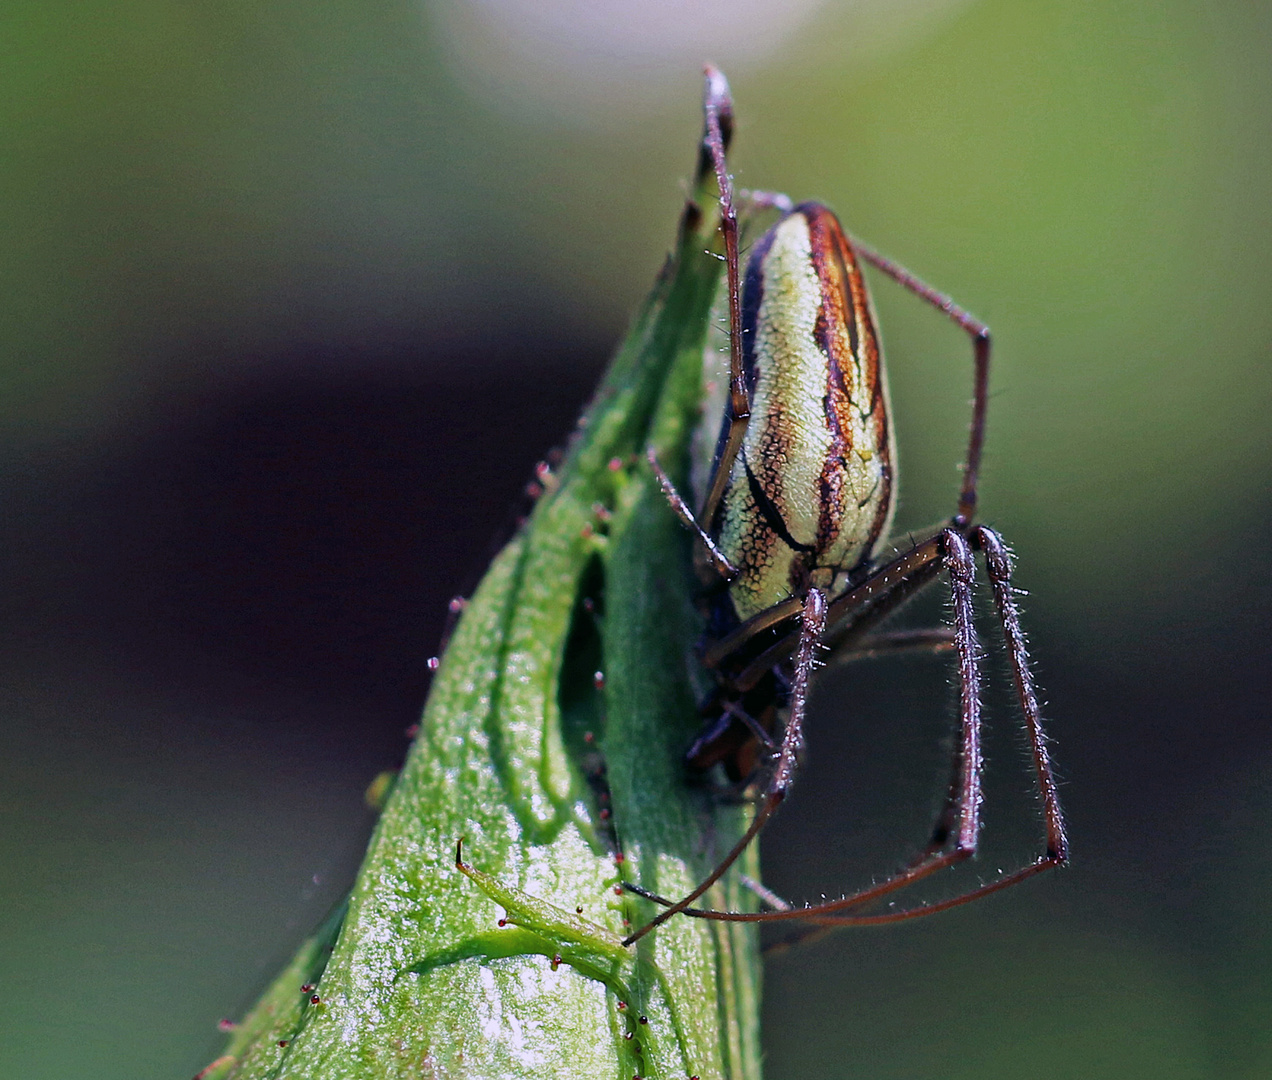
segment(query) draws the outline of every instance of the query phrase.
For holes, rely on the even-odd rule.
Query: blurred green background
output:
[[[623,5],[586,0],[177,4],[160,0],[10,2],[0,14],[0,381],[0,559],[4,567],[0,755],[0,1076],[30,1079],[189,1077],[219,1051],[218,1018],[238,1015],[351,879],[370,823],[360,792],[375,772],[398,762],[423,697],[447,597],[472,586],[536,458],[564,434],[668,247],[699,128],[700,60],[723,64],[738,98],[738,182],[830,202],[854,231],[964,302],[997,332],[983,511],[1013,544],[1071,821],[1074,866],[984,903],[905,927],[843,934],[773,960],[766,981],[767,1077],[1265,1077],[1272,1069],[1272,863],[1265,827],[1272,810],[1272,576],[1268,563],[1272,310],[1272,8],[1238,2],[776,2]],[[936,664],[854,667],[825,678],[814,706],[809,772],[764,845],[769,882],[798,897],[838,892],[885,870],[922,840],[939,781],[949,679]],[[970,381],[966,339],[888,283],[877,283],[901,443],[903,526],[927,524],[952,510]],[[1004,701],[994,711],[985,872],[1031,857],[1028,782]]]

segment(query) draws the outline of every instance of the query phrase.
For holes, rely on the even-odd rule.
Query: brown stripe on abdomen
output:
[[[882,494],[871,528],[882,529],[891,495],[889,456],[885,437],[881,439],[877,413],[886,408],[879,386],[880,353],[863,277],[853,250],[832,212],[813,203],[800,207],[809,223],[810,246],[821,289],[821,308],[817,322],[818,345],[827,359],[828,378],[823,409],[833,444],[822,469],[822,497],[818,530],[818,549],[826,553],[838,542],[841,556],[857,561],[856,553],[869,552],[875,537],[859,535],[854,539],[840,535],[845,528],[859,534],[861,523],[855,513]],[[880,476],[885,482],[881,493],[875,484],[863,501],[848,493],[855,453],[863,462],[880,454]],[[865,444],[856,446],[859,437]],[[864,430],[857,432],[858,422]]]

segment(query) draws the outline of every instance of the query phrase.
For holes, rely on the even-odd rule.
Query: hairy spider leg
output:
[[[763,912],[724,912],[688,907],[679,908],[687,916],[724,921],[751,922],[802,921],[820,929],[892,923],[941,912],[1004,889],[1068,860],[1068,840],[1021,625],[1012,590],[1010,556],[998,533],[980,525],[972,531],[970,543],[951,527],[935,539],[942,550],[938,554],[949,578],[955,619],[954,639],[958,660],[960,691],[960,739],[950,791],[927,848],[910,865],[881,882],[840,899],[798,908],[765,889],[765,901],[778,910]],[[979,837],[981,788],[979,651],[973,623],[974,548],[984,553],[996,613],[1008,653],[1017,699],[1025,721],[1037,785],[1042,800],[1046,839],[1043,853],[1026,866],[952,898],[901,910],[869,915],[844,915],[847,909],[875,901],[974,855]],[[660,904],[670,902],[638,887],[637,893]],[[809,937],[806,933],[778,944],[790,946]]]
[[[696,888],[625,939],[622,944],[630,945],[677,913],[685,910],[723,876],[754,839],[785,798],[797,773],[804,749],[803,720],[810,679],[815,665],[816,652],[825,624],[827,604],[825,594],[813,587],[805,599],[790,704],[790,712],[769,781],[748,829],[716,867]]]

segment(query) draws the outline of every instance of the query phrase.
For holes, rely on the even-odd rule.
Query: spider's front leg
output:
[[[728,853],[696,888],[625,939],[623,945],[631,945],[678,912],[692,913],[690,906],[724,875],[752,842],[787,796],[797,774],[804,749],[803,721],[810,681],[815,665],[816,652],[825,626],[827,605],[825,596],[818,589],[811,589],[805,600],[791,695],[790,710],[782,740],[756,811],[748,828]],[[638,886],[624,882],[624,888],[653,900],[662,899]],[[696,912],[707,917],[725,917],[725,913]]]

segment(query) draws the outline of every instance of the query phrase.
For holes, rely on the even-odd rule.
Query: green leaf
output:
[[[705,176],[687,206],[677,248],[572,438],[565,458],[522,530],[498,555],[464,612],[434,682],[418,737],[393,787],[339,926],[308,942],[234,1035],[226,1055],[204,1071],[208,1080],[464,1077],[758,1079],[758,963],[753,929],[677,917],[627,950],[620,943],[627,926],[650,917],[648,905],[615,892],[622,875],[671,896],[690,890],[741,828],[743,810],[723,807],[684,780],[683,752],[697,725],[696,703],[705,683],[691,652],[702,626],[693,604],[690,539],[669,510],[641,455],[650,443],[673,474],[683,476],[703,394],[703,356],[721,273],[714,180]],[[712,890],[712,906],[748,903],[732,884]],[[463,837],[468,869],[456,869],[456,844]],[[616,838],[625,852],[621,875],[613,857]]]

